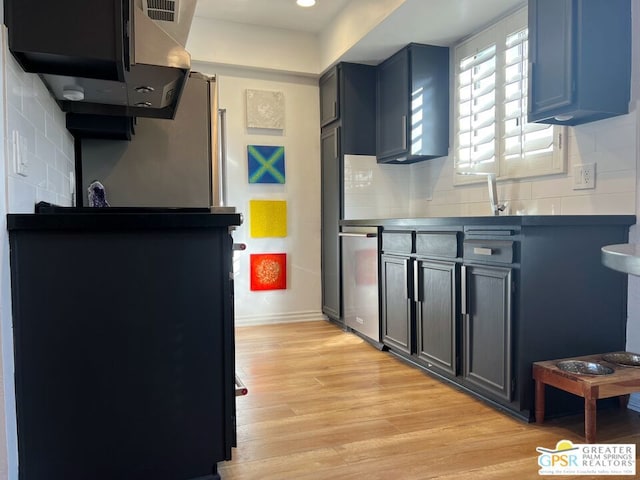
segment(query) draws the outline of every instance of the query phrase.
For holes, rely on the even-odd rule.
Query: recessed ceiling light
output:
[[[310,7],[315,5],[316,1],[317,0],[296,0],[297,5],[301,6],[302,7]]]

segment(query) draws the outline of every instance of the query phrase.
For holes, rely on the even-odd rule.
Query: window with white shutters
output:
[[[456,172],[494,172],[499,179],[519,178],[565,172],[565,149],[562,145],[562,136],[567,128],[527,122],[528,60],[528,34],[525,8],[506,18],[456,47],[455,54],[456,77],[454,159]],[[483,181],[481,177],[455,175],[454,183],[466,183]]]
[[[492,45],[477,53],[464,59],[459,63],[458,82],[459,113],[458,118],[458,167],[462,169],[483,166],[487,167],[495,163],[496,153],[495,143],[496,135],[496,46]]]

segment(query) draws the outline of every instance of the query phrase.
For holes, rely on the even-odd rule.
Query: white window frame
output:
[[[542,155],[538,154],[528,159],[520,159],[517,164],[505,159],[505,63],[506,41],[508,36],[527,28],[527,8],[525,7],[500,20],[493,25],[457,45],[454,50],[452,70],[453,69],[454,106],[453,111],[453,158],[454,170],[453,181],[454,185],[473,183],[486,182],[482,177],[455,174],[464,171],[482,172],[495,174],[498,180],[506,180],[565,173],[567,168],[567,126],[552,126],[553,132],[553,151]],[[459,166],[460,138],[459,134],[460,98],[460,81],[459,73],[461,61],[490,47],[496,45],[495,134],[494,141],[495,161],[491,163]],[[525,105],[528,92],[522,92]]]

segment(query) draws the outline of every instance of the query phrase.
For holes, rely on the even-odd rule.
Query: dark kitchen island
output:
[[[233,315],[232,238],[229,231],[242,223],[239,213],[212,214],[206,209],[54,209],[49,213],[8,215],[12,287],[19,466],[20,480],[126,480],[130,479],[179,480],[218,479],[217,462],[230,459],[235,440],[235,381]]]

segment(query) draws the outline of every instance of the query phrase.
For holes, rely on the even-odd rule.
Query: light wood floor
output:
[[[238,328],[236,332],[237,371],[250,390],[247,396],[237,398],[238,424],[238,446],[233,452],[233,461],[219,463],[222,480],[390,479],[394,480],[447,479],[537,479],[537,447],[553,448],[561,438],[584,444],[582,415],[553,420],[543,425],[528,424],[499,412],[468,394],[461,392],[398,360],[388,353],[379,351],[353,334],[344,332],[331,323],[315,322]],[[640,415],[630,410],[609,409],[598,414],[598,443],[640,443]]]

